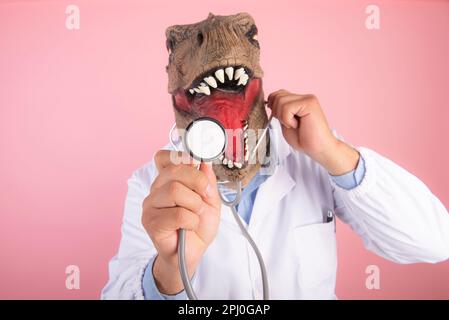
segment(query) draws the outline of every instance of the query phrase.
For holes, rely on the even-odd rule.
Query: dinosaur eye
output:
[[[248,32],[246,34],[247,37],[250,42],[254,45],[259,48],[258,35],[258,31],[256,25],[252,25]]]
[[[201,46],[204,40],[204,36],[202,32],[199,32],[197,35],[197,39],[199,46]]]

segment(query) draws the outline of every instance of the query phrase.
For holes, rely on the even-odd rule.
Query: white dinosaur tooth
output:
[[[240,169],[242,166],[242,164],[238,162],[235,162],[234,164],[236,168]]]
[[[224,158],[222,162],[224,165],[227,165],[228,160],[225,158]]]
[[[248,161],[249,159],[249,152],[246,152],[244,158],[245,161]]]
[[[193,88],[194,91],[198,93],[202,92],[197,88]]]
[[[234,74],[234,80],[238,80],[240,77],[241,76],[244,74],[245,74],[245,72],[244,68],[240,68],[236,70]]]
[[[225,80],[224,75],[224,70],[222,69],[218,69],[215,73],[215,77],[222,83],[224,83]]]
[[[223,160],[224,159],[224,155],[222,153],[218,158],[219,160]]]
[[[194,89],[189,89],[189,92],[192,94],[194,94],[195,90],[194,92]]]
[[[238,84],[239,85],[243,85],[244,87],[247,83],[247,79],[240,78]]]
[[[233,161],[231,160],[229,160],[227,164],[228,168],[233,168]]]
[[[238,85],[246,85],[249,78],[249,76],[245,73],[240,76],[237,86]]]
[[[225,67],[225,72],[228,77],[229,80],[233,80],[233,77],[234,71],[233,67],[227,67],[226,69]]]
[[[248,123],[246,123],[243,128],[243,129],[245,132],[248,128]]]
[[[202,86],[204,85],[202,85],[197,88],[203,93],[207,95],[211,95],[209,94],[211,93],[209,87],[206,85]]]
[[[217,83],[214,77],[210,76],[209,77],[205,77],[204,80],[207,84],[214,88],[217,88]]]

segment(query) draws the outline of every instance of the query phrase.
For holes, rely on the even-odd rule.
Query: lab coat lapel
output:
[[[273,120],[271,125],[270,136],[272,142],[277,156],[277,164],[274,172],[258,189],[252,211],[249,227],[251,228],[263,220],[266,215],[276,210],[279,206],[279,201],[292,190],[296,183],[294,179],[291,176],[286,165],[288,157],[292,151],[290,147],[283,137],[278,120]]]
[[[270,213],[276,211],[282,198],[290,192],[295,185],[295,182],[290,175],[284,166],[278,166],[274,174],[267,179],[258,189],[253,207],[249,225],[251,229],[261,221],[263,221],[265,216]]]
[[[275,211],[279,205],[279,201],[287,194],[288,194],[295,185],[295,181],[291,177],[284,165],[277,167],[274,173],[263,183],[262,183],[257,192],[253,207],[249,225],[250,229],[260,221],[262,221],[267,214]],[[238,226],[235,222],[231,211],[229,207],[222,205],[221,216],[221,220],[230,224],[235,231],[240,232]],[[241,219],[241,220],[245,226],[246,224],[245,220]]]

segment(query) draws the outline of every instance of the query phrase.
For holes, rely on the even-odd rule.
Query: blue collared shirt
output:
[[[247,186],[243,189],[240,202],[237,207],[238,213],[244,221],[248,224],[250,220],[254,203],[258,188],[268,177],[268,175],[262,175],[257,173],[252,179]],[[149,262],[143,276],[142,285],[144,296],[146,300],[185,300],[188,298],[184,290],[175,295],[167,295],[160,293],[156,286],[152,270],[155,257],[153,257]],[[335,176],[330,176],[338,186],[348,190],[353,189],[361,183],[365,174],[365,160],[360,156],[356,169],[343,175]]]

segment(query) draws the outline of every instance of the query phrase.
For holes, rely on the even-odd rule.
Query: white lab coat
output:
[[[394,163],[371,150],[363,147],[357,148],[365,160],[366,173],[360,185],[351,190],[345,190],[336,185],[325,169],[304,154],[291,149],[282,136],[280,130],[271,130],[271,135],[277,145],[280,163],[274,173],[260,187],[257,193],[248,230],[264,256],[270,287],[270,299],[334,299],[337,263],[337,248],[335,230],[335,221],[328,223],[323,222],[328,210],[333,210],[342,221],[349,224],[363,239],[366,248],[387,259],[400,263],[428,262],[435,263],[449,258],[449,216],[444,206],[419,179]],[[229,208],[223,205],[221,211],[221,222],[216,237],[204,255],[194,277],[193,286],[199,299],[262,299],[262,283],[257,259],[246,239],[242,235]],[[141,223],[141,203],[148,194],[150,186],[157,173],[155,165],[151,162],[136,171],[128,181],[129,188],[126,200],[120,247],[118,253],[109,264],[109,281],[101,294],[104,299],[143,299],[142,282],[143,273],[148,262],[157,252]],[[278,127],[279,123],[273,119],[273,125]]]

